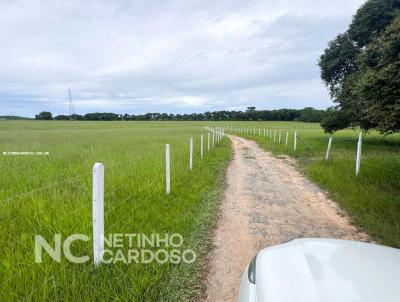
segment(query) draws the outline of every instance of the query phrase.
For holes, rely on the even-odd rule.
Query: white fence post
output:
[[[165,154],[166,158],[166,194],[169,195],[170,193],[170,145],[168,144],[166,144]]]
[[[281,129],[279,129],[279,144],[281,144]]]
[[[294,151],[296,151],[297,145],[297,131],[295,131],[294,136]]]
[[[208,138],[207,143],[208,153],[210,150],[210,132],[208,132]]]
[[[212,133],[212,146],[214,149],[215,143],[215,132],[213,128]]]
[[[273,141],[275,144],[276,140],[276,128],[274,131]]]
[[[201,159],[203,159],[203,145],[204,135],[201,135],[201,148],[200,146],[201,150]]]
[[[359,138],[357,146],[357,150],[356,165],[356,176],[358,176],[360,172],[361,158],[362,140],[362,133],[360,130],[359,137]]]
[[[332,137],[330,134],[329,138],[328,145],[326,153],[325,160],[328,161],[330,153],[332,141]]]
[[[289,132],[287,129],[286,134],[286,138],[285,145],[287,149],[288,144]]]
[[[93,190],[92,203],[93,201],[92,209],[93,231],[93,244],[94,260],[94,264],[96,265],[100,264],[102,259],[102,255],[104,251],[104,165],[101,163],[96,163],[93,167]]]
[[[193,166],[193,139],[191,136],[190,141],[190,152],[189,165],[189,169],[192,170]]]

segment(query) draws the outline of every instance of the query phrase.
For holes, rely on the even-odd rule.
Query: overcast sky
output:
[[[126,1],[75,0],[11,1],[0,0],[0,35],[2,43],[0,50],[0,115],[9,114],[31,116],[43,110],[49,110],[56,114],[68,114],[67,88],[71,88],[75,111],[80,114],[97,111],[108,111],[120,113],[138,113],[153,112],[186,113],[226,109],[243,110],[248,106],[255,106],[260,109],[299,108],[310,106],[317,108],[325,108],[330,105],[329,95],[319,76],[318,59],[328,42],[340,32],[345,31],[355,11],[364,2],[360,0],[281,0],[236,1],[210,0],[193,1],[139,0]]]

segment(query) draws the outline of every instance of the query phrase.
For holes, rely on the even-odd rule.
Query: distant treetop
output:
[[[137,115],[108,113],[104,112],[88,113],[84,115],[75,114],[70,116],[68,115],[58,115],[53,118],[56,120],[69,120],[104,121],[116,121],[120,120],[129,121],[204,121],[288,121],[320,122],[324,112],[323,110],[319,110],[309,107],[302,109],[289,109],[267,110],[255,110],[255,106],[250,108],[254,108],[254,110],[238,111],[218,111],[201,113],[183,114],[151,113],[141,114]],[[53,119],[52,114],[44,111],[35,116],[37,120],[49,120]]]

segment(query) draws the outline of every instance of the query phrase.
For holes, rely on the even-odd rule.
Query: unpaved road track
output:
[[[335,203],[328,199],[324,192],[308,180],[285,159],[275,157],[261,149],[255,142],[234,136],[229,136],[232,141],[234,156],[228,168],[226,177],[227,187],[222,200],[217,228],[214,235],[215,249],[210,256],[210,268],[207,280],[207,288],[205,301],[217,302],[222,301],[237,301],[237,297],[242,273],[245,267],[258,250],[296,238],[305,237],[324,237],[368,241],[368,237],[350,224],[348,218]]]

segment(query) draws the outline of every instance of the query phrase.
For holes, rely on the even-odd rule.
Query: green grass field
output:
[[[197,296],[202,288],[201,279],[205,271],[204,258],[210,246],[209,233],[214,223],[225,168],[231,153],[229,142],[226,138],[200,160],[200,135],[207,133],[204,127],[207,123],[141,122],[68,122],[6,121],[0,123],[0,143],[2,152],[23,151],[38,151],[49,152],[49,156],[8,156],[1,154],[0,229],[0,301],[83,301],[187,301]],[[105,166],[105,233],[182,234],[184,241],[183,248],[190,248],[196,252],[198,258],[193,264],[123,264],[94,266],[91,262],[80,264],[70,263],[63,257],[60,263],[54,261],[47,255],[41,265],[34,262],[34,235],[40,235],[49,240],[56,234],[62,234],[63,238],[76,233],[92,236],[92,179],[91,172],[94,162],[102,162]],[[171,144],[171,195],[165,195],[165,143]],[[73,244],[72,249],[77,256],[92,255],[92,243],[80,241]],[[192,135],[194,139],[194,171],[189,171],[189,139]]]
[[[400,135],[392,135],[384,137],[374,132],[368,133],[363,136],[361,171],[359,176],[355,177],[355,165],[356,149],[358,138],[358,131],[350,130],[340,131],[334,134],[330,157],[328,161],[324,160],[328,142],[328,137],[317,124],[290,123],[280,122],[256,122],[242,123],[238,122],[230,123],[226,122],[225,126],[247,127],[252,129],[257,128],[256,134],[236,133],[237,134],[257,141],[264,149],[277,155],[286,154],[296,158],[300,167],[308,177],[320,186],[328,191],[333,199],[337,201],[350,215],[354,224],[360,227],[382,244],[400,248]],[[268,137],[264,137],[263,129],[277,130],[275,143]],[[299,138],[296,153],[293,149],[294,132],[296,127]],[[285,143],[286,128],[289,128],[289,141],[287,149]],[[278,136],[280,127],[282,131],[281,145],[278,142]],[[261,137],[257,134],[261,127]]]

